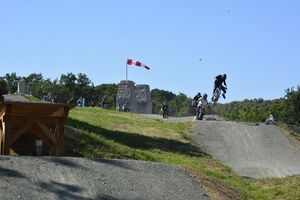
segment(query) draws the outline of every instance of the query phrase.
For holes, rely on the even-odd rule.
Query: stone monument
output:
[[[136,87],[134,81],[124,80],[120,82],[117,95],[116,102],[116,106],[121,107],[126,103],[129,108],[129,112],[139,113],[150,114],[152,113],[152,104],[149,85],[136,85]]]
[[[24,79],[21,79],[18,83],[18,87],[17,94],[29,94],[29,88]]]
[[[136,95],[136,112],[139,113],[151,114],[152,112],[152,104],[150,92],[150,88],[149,85],[141,84],[138,85],[137,84],[135,89]]]
[[[131,112],[135,112],[136,111],[136,107],[135,90],[135,83],[132,81],[126,80],[126,81],[124,80],[119,83],[119,85],[116,101],[116,106],[122,107],[125,103],[129,107],[129,111]]]

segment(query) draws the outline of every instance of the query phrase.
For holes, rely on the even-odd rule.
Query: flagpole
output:
[[[126,82],[128,79],[128,64],[126,62]]]

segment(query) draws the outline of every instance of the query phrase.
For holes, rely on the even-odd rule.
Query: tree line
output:
[[[8,73],[4,76],[0,77],[5,79],[8,83],[9,91],[12,95],[17,92],[17,86],[19,81],[23,79],[29,87],[29,91],[32,96],[36,97],[41,99],[46,94],[49,98],[53,98],[56,103],[75,103],[81,97],[86,98],[86,106],[96,106],[100,104],[101,99],[105,96],[108,105],[115,107],[115,101],[118,88],[118,84],[103,84],[95,86],[92,81],[88,78],[86,74],[80,73],[76,75],[72,73],[63,74],[58,78],[54,80],[50,80],[49,78],[44,78],[41,73],[33,73],[27,76],[19,76],[15,73]]]
[[[100,106],[101,99],[105,97],[108,108],[115,109],[116,107],[116,99],[118,88],[118,84],[102,84],[95,86],[93,82],[88,78],[86,74],[80,73],[76,75],[72,73],[62,74],[59,78],[52,80],[43,77],[42,73],[33,73],[25,77],[17,76],[16,73],[8,73],[0,78],[5,78],[8,83],[10,93],[16,93],[18,81],[22,80],[23,78],[29,87],[31,95],[38,98],[42,98],[44,94],[52,96],[56,103],[75,103],[81,97],[85,97],[87,106]],[[217,104],[206,109],[206,114],[218,114],[230,120],[264,122],[271,112],[276,120],[285,123],[300,125],[300,87],[295,88],[290,88],[285,91],[285,96],[281,98],[273,100],[254,99],[250,100],[236,101],[224,104]],[[191,106],[192,102],[192,99],[183,93],[175,94],[169,91],[158,89],[151,89],[152,111],[155,115],[161,113],[161,106],[164,101],[168,102],[172,116],[188,116],[195,115],[195,108]]]
[[[241,101],[235,101],[225,104],[219,104],[214,107],[214,112],[230,120],[241,121],[264,122],[268,117],[270,113],[274,116],[276,121],[289,124],[293,124],[300,125],[300,87],[295,88],[290,88],[285,91],[285,96],[281,98],[272,100],[255,99],[249,100],[248,99]]]
[[[62,74],[59,78],[52,80],[43,77],[42,73],[33,73],[26,76],[19,76],[15,73],[6,73],[5,76],[0,77],[6,80],[8,84],[10,93],[13,94],[17,92],[18,82],[23,79],[29,87],[29,90],[31,95],[40,99],[45,95],[53,98],[56,103],[75,103],[81,97],[85,98],[86,106],[99,106],[103,97],[105,98],[107,108],[116,109],[116,99],[118,88],[118,84],[102,84],[95,86],[93,82],[88,78],[86,74],[80,73],[76,75],[72,73]],[[195,114],[195,110],[191,108],[191,98],[187,97],[188,96],[182,93],[177,95],[169,91],[154,89],[151,92],[151,96],[153,107],[153,113],[159,114],[161,111],[161,105],[165,99],[168,103],[173,116],[186,116]]]

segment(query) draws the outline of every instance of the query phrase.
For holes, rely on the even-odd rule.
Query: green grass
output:
[[[191,124],[176,123],[169,123],[162,120],[151,119],[140,115],[96,108],[75,108],[70,113],[67,123],[70,127],[66,131],[66,139],[65,152],[66,156],[76,156],[92,158],[96,157],[109,158],[142,160],[172,164],[188,169],[205,187],[210,196],[214,199],[253,199],[299,199],[300,195],[300,176],[295,176],[279,179],[264,179],[258,180],[242,178],[236,174],[229,168],[201,152],[201,150],[194,146],[188,141],[188,137]]]
[[[43,103],[45,102],[33,96],[27,96],[23,95],[23,96],[32,102],[37,103]]]

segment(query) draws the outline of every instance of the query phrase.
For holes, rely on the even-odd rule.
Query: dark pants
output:
[[[222,90],[223,94],[227,93],[226,92],[226,88],[221,84],[223,83],[219,84],[218,82],[215,82],[214,87],[213,94],[214,94],[216,89],[219,88]]]

